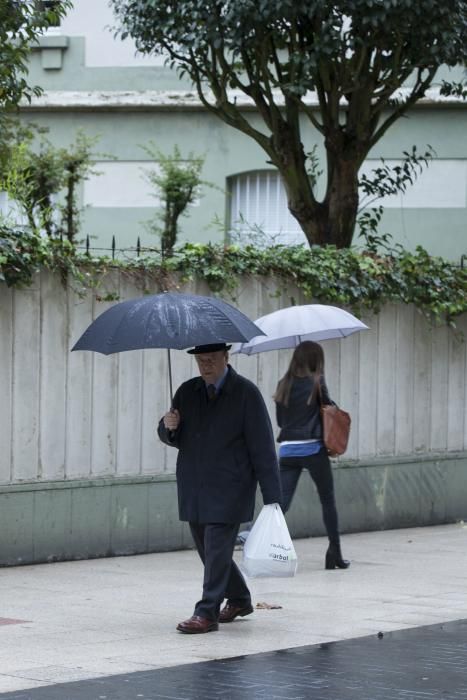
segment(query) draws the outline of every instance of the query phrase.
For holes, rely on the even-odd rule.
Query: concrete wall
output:
[[[0,283],[0,387],[0,563],[6,564],[189,547],[186,528],[178,522],[174,476],[176,451],[160,444],[154,426],[169,404],[166,351],[161,350],[133,352],[107,357],[92,353],[69,351],[88,324],[108,306],[90,294],[83,299],[48,273],[42,273],[29,290],[10,290]],[[413,307],[387,306],[380,315],[364,317],[371,330],[339,341],[325,341],[326,374],[332,397],[351,413],[353,422],[348,453],[335,464],[336,485],[342,531],[349,531],[453,521],[467,516],[467,344],[448,328],[432,328]],[[260,386],[274,421],[272,394],[290,359],[290,350],[249,357],[232,356],[232,365]],[[295,301],[303,301],[295,289],[276,297],[277,286],[272,279],[244,280],[235,303],[253,319]],[[308,475],[304,475],[289,519],[294,535],[323,533],[319,505]],[[172,351],[174,387],[197,372],[192,357],[181,351]],[[104,281],[99,293],[118,292],[123,300],[142,293],[124,278],[114,275]],[[200,281],[191,291],[206,293],[206,286]],[[467,338],[467,315],[458,323]]]
[[[0,566],[144,553],[193,548],[189,527],[178,519],[175,476],[171,474],[148,477],[108,478],[0,486]],[[463,453],[395,460],[372,460],[356,464],[343,461],[333,466],[341,533],[449,523],[467,519],[467,455]],[[318,496],[308,474],[302,474],[292,506],[286,517],[292,537],[325,536]],[[257,511],[263,506],[258,496]]]

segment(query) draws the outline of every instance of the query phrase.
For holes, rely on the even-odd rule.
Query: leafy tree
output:
[[[311,244],[334,244],[340,248],[351,245],[359,203],[358,172],[369,151],[395,122],[424,96],[442,65],[453,66],[464,63],[467,53],[467,0],[249,0],[110,0],[119,22],[121,37],[132,36],[140,52],[166,55],[171,65],[192,81],[205,108],[228,124],[255,140],[281,175],[287,192],[289,209],[301,226]],[[303,130],[310,125],[321,135],[326,153],[326,186],[324,196],[319,200],[313,187]],[[241,101],[242,96],[255,104],[257,113],[253,119]],[[445,94],[462,94],[462,86],[446,85],[442,88]],[[317,97],[318,109],[310,103],[310,91]]]
[[[78,186],[92,174],[98,174],[91,168],[96,155],[92,150],[96,140],[78,131],[75,142],[67,148],[56,148],[43,136],[37,148],[33,147],[34,132],[32,128],[23,132],[23,140],[12,142],[10,146],[10,157],[8,163],[0,173],[0,189],[6,192],[9,198],[14,204],[14,214],[26,218],[31,231],[36,234],[44,232],[50,237],[65,237],[70,244],[76,244],[79,232],[81,211],[78,205]],[[12,218],[7,215],[5,224]]]
[[[194,202],[200,193],[200,184],[209,185],[210,184],[201,180],[200,175],[205,160],[190,153],[187,159],[183,159],[177,145],[174,146],[173,154],[168,156],[164,154],[152,144],[143,148],[149,156],[158,162],[158,168],[146,170],[146,178],[151,185],[155,187],[158,198],[160,198],[162,211],[157,213],[156,220],[149,222],[149,230],[160,235],[162,257],[170,256],[176,243],[179,230],[179,217],[187,214],[187,207]],[[162,221],[162,226],[158,224],[158,220]]]
[[[62,187],[63,171],[63,166],[58,153],[47,141],[43,141],[38,152],[31,151],[29,139],[25,139],[21,142],[14,144],[11,149],[11,157],[3,179],[0,179],[0,188],[6,192],[9,199],[13,204],[13,216],[7,211],[6,221],[19,215],[21,219],[26,218],[30,229],[38,232],[43,230],[50,236],[54,233],[53,198]]]
[[[30,100],[33,95],[41,94],[40,87],[30,87],[27,81],[27,62],[31,47],[45,29],[56,24],[59,18],[64,15],[71,6],[70,0],[59,0],[53,3],[42,3],[35,0],[0,0],[0,110],[7,110],[17,106],[19,102],[23,97]]]
[[[392,246],[392,237],[389,233],[379,234],[378,229],[384,210],[382,205],[370,207],[375,201],[379,201],[387,196],[405,193],[410,185],[412,185],[421,173],[428,166],[435,154],[434,150],[429,145],[427,151],[422,155],[418,155],[415,145],[410,153],[403,151],[404,158],[401,163],[392,167],[388,166],[382,158],[380,166],[371,170],[371,178],[362,173],[359,182],[359,186],[362,193],[360,200],[359,214],[357,222],[360,231],[358,236],[364,239],[366,249],[375,253],[382,249],[389,250]]]
[[[93,152],[93,148],[98,138],[87,137],[84,132],[78,131],[75,142],[67,149],[60,149],[58,153],[63,166],[63,180],[62,184],[65,194],[65,203],[60,209],[62,216],[60,232],[71,243],[76,245],[81,223],[81,210],[78,204],[78,186],[92,174],[96,175],[100,173],[93,169],[93,163],[97,154]]]
[[[41,34],[49,27],[55,25],[71,6],[70,0],[58,0],[54,3],[38,2],[38,0],[0,0],[0,178],[3,174],[12,156],[12,148],[15,148],[15,143],[30,138],[32,127],[21,125],[16,116],[18,104],[23,98],[30,101],[33,96],[41,94],[42,90],[39,86],[30,86],[27,80],[28,67],[27,63],[31,48]]]

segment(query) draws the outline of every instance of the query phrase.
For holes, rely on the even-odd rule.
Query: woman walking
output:
[[[322,440],[322,426],[320,412],[320,404],[332,404],[326,385],[324,375],[324,355],[321,345],[311,341],[304,341],[296,347],[286,374],[279,382],[274,396],[277,421],[280,431],[278,438],[280,444],[279,458],[283,497],[282,508],[284,513],[289,509],[302,469],[308,470],[315,484],[321,501],[323,520],[329,540],[329,545],[325,558],[325,569],[346,568],[351,564],[342,557],[338,527],[338,518],[335,500],[333,477],[329,458]]]

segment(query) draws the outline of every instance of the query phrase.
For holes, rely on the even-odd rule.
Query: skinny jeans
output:
[[[339,544],[338,518],[335,499],[333,476],[330,461],[324,446],[317,454],[304,457],[282,457],[279,462],[283,498],[281,506],[284,513],[289,510],[301,472],[305,468],[309,473],[317,489],[321,504],[323,521],[330,543]]]

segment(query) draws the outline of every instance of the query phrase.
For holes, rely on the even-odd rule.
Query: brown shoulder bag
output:
[[[350,414],[335,405],[327,404],[322,403],[321,389],[319,379],[318,381],[318,388],[323,435],[323,442],[330,456],[338,456],[344,454],[347,448],[350,431],[351,421]]]

